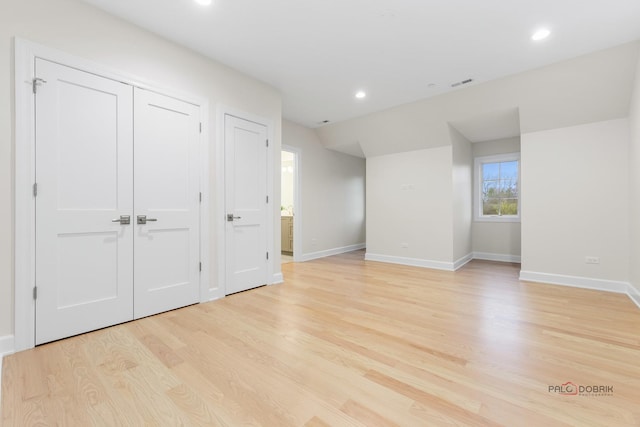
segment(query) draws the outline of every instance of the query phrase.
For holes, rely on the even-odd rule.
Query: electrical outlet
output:
[[[586,256],[585,259],[585,263],[588,264],[599,264],[600,262],[600,261],[599,257],[591,256]]]
[[[316,238],[312,238],[311,241],[311,245],[315,246],[317,244],[317,240]]]

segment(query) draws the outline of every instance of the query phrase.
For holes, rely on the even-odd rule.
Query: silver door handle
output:
[[[146,215],[138,215],[137,218],[137,224],[142,225],[146,224],[148,222],[154,222],[158,220],[155,218],[147,218]]]
[[[114,219],[113,218],[112,222],[118,222],[122,225],[129,225],[130,223],[130,216],[128,215],[121,215],[120,218]]]
[[[232,214],[227,214],[227,221],[231,222],[235,220],[236,219],[241,219],[241,217],[239,216],[235,216]]]

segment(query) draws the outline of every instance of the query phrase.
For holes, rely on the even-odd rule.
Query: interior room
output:
[[[0,318],[0,420],[2,425],[438,426],[461,425],[640,426],[640,17],[639,1],[539,2],[365,2],[214,0],[3,0],[0,4]]]
[[[283,149],[281,153],[282,162],[281,173],[281,258],[282,264],[293,262],[294,256],[294,216],[295,196],[296,192],[295,188],[297,179],[296,158],[296,153],[288,151]]]

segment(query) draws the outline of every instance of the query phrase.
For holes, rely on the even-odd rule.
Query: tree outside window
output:
[[[520,204],[519,168],[520,164],[519,153],[476,158],[476,189],[475,193],[476,205],[474,216],[476,220],[499,221],[518,221],[520,214]]]
[[[510,161],[508,162],[486,163],[482,164],[482,209],[483,215],[518,215],[518,161]]]

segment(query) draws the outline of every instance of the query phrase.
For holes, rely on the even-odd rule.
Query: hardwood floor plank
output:
[[[315,415],[314,417],[307,422],[304,426],[307,427],[332,427],[328,424]]]
[[[439,412],[444,413],[453,418],[467,425],[475,425],[490,426],[499,424],[491,422],[488,418],[478,415],[478,410],[474,411],[468,409],[460,405],[461,402],[454,402],[423,390],[376,371],[371,371],[365,375],[366,379],[377,383],[387,388],[391,391],[407,396],[417,402],[430,407]],[[464,406],[467,406],[465,402]]]
[[[47,374],[44,370],[43,363],[43,354],[46,352],[42,349],[34,349],[34,350],[27,352],[24,356],[26,363],[32,367],[30,370],[28,375],[24,374],[20,377],[22,388],[21,398],[24,400],[28,400],[47,395],[48,391],[47,380]]]
[[[343,352],[341,348],[317,339],[312,335],[298,332],[293,343],[287,342],[271,342],[255,339],[273,331],[267,323],[247,320],[243,324],[243,330],[233,329],[228,331],[236,336],[251,337],[250,343],[256,348],[247,348],[247,352],[263,351],[267,354],[260,357],[260,364],[266,370],[273,371],[283,378],[291,380],[290,388],[295,389],[297,395],[307,403],[314,402],[315,411],[323,411],[327,402],[334,408],[355,395],[375,408],[381,406],[395,410],[396,415],[407,410],[411,403],[408,399],[395,398],[380,400],[375,391],[375,387],[361,385],[360,377],[368,369],[362,369],[360,364],[339,355]],[[353,387],[342,389],[334,385],[346,381],[355,385]],[[419,420],[404,415],[405,425],[416,424]],[[322,416],[328,421],[336,417],[330,413]],[[342,425],[348,421],[339,419],[332,425]],[[307,354],[300,354],[300,348],[306,348]],[[282,341],[289,341],[293,338],[285,336]],[[287,351],[287,349],[295,349],[295,355]],[[239,343],[240,348],[249,343]],[[300,363],[300,357],[303,356],[304,363]],[[314,390],[311,395],[306,389]],[[354,421],[350,421],[348,425],[354,425]],[[302,389],[299,384],[305,385]]]
[[[285,284],[260,288],[208,303],[189,307],[64,340],[5,357],[2,376],[2,421],[5,426],[63,425],[68,426],[116,425],[291,426],[578,426],[639,426],[640,418],[640,310],[623,295],[518,281],[519,265],[473,261],[455,273],[364,261],[362,250],[354,253],[283,266]],[[612,386],[612,392],[563,395],[548,388],[570,382],[580,386]]]
[[[399,425],[386,419],[368,407],[364,406],[353,400],[349,399],[346,403],[342,405],[341,410],[355,419],[359,420],[368,426],[385,427],[398,427]]]
[[[193,425],[202,426],[218,426],[222,427],[228,425],[216,413],[210,404],[203,400],[199,394],[183,383],[166,392],[169,397],[180,410],[182,413],[186,414]]]

